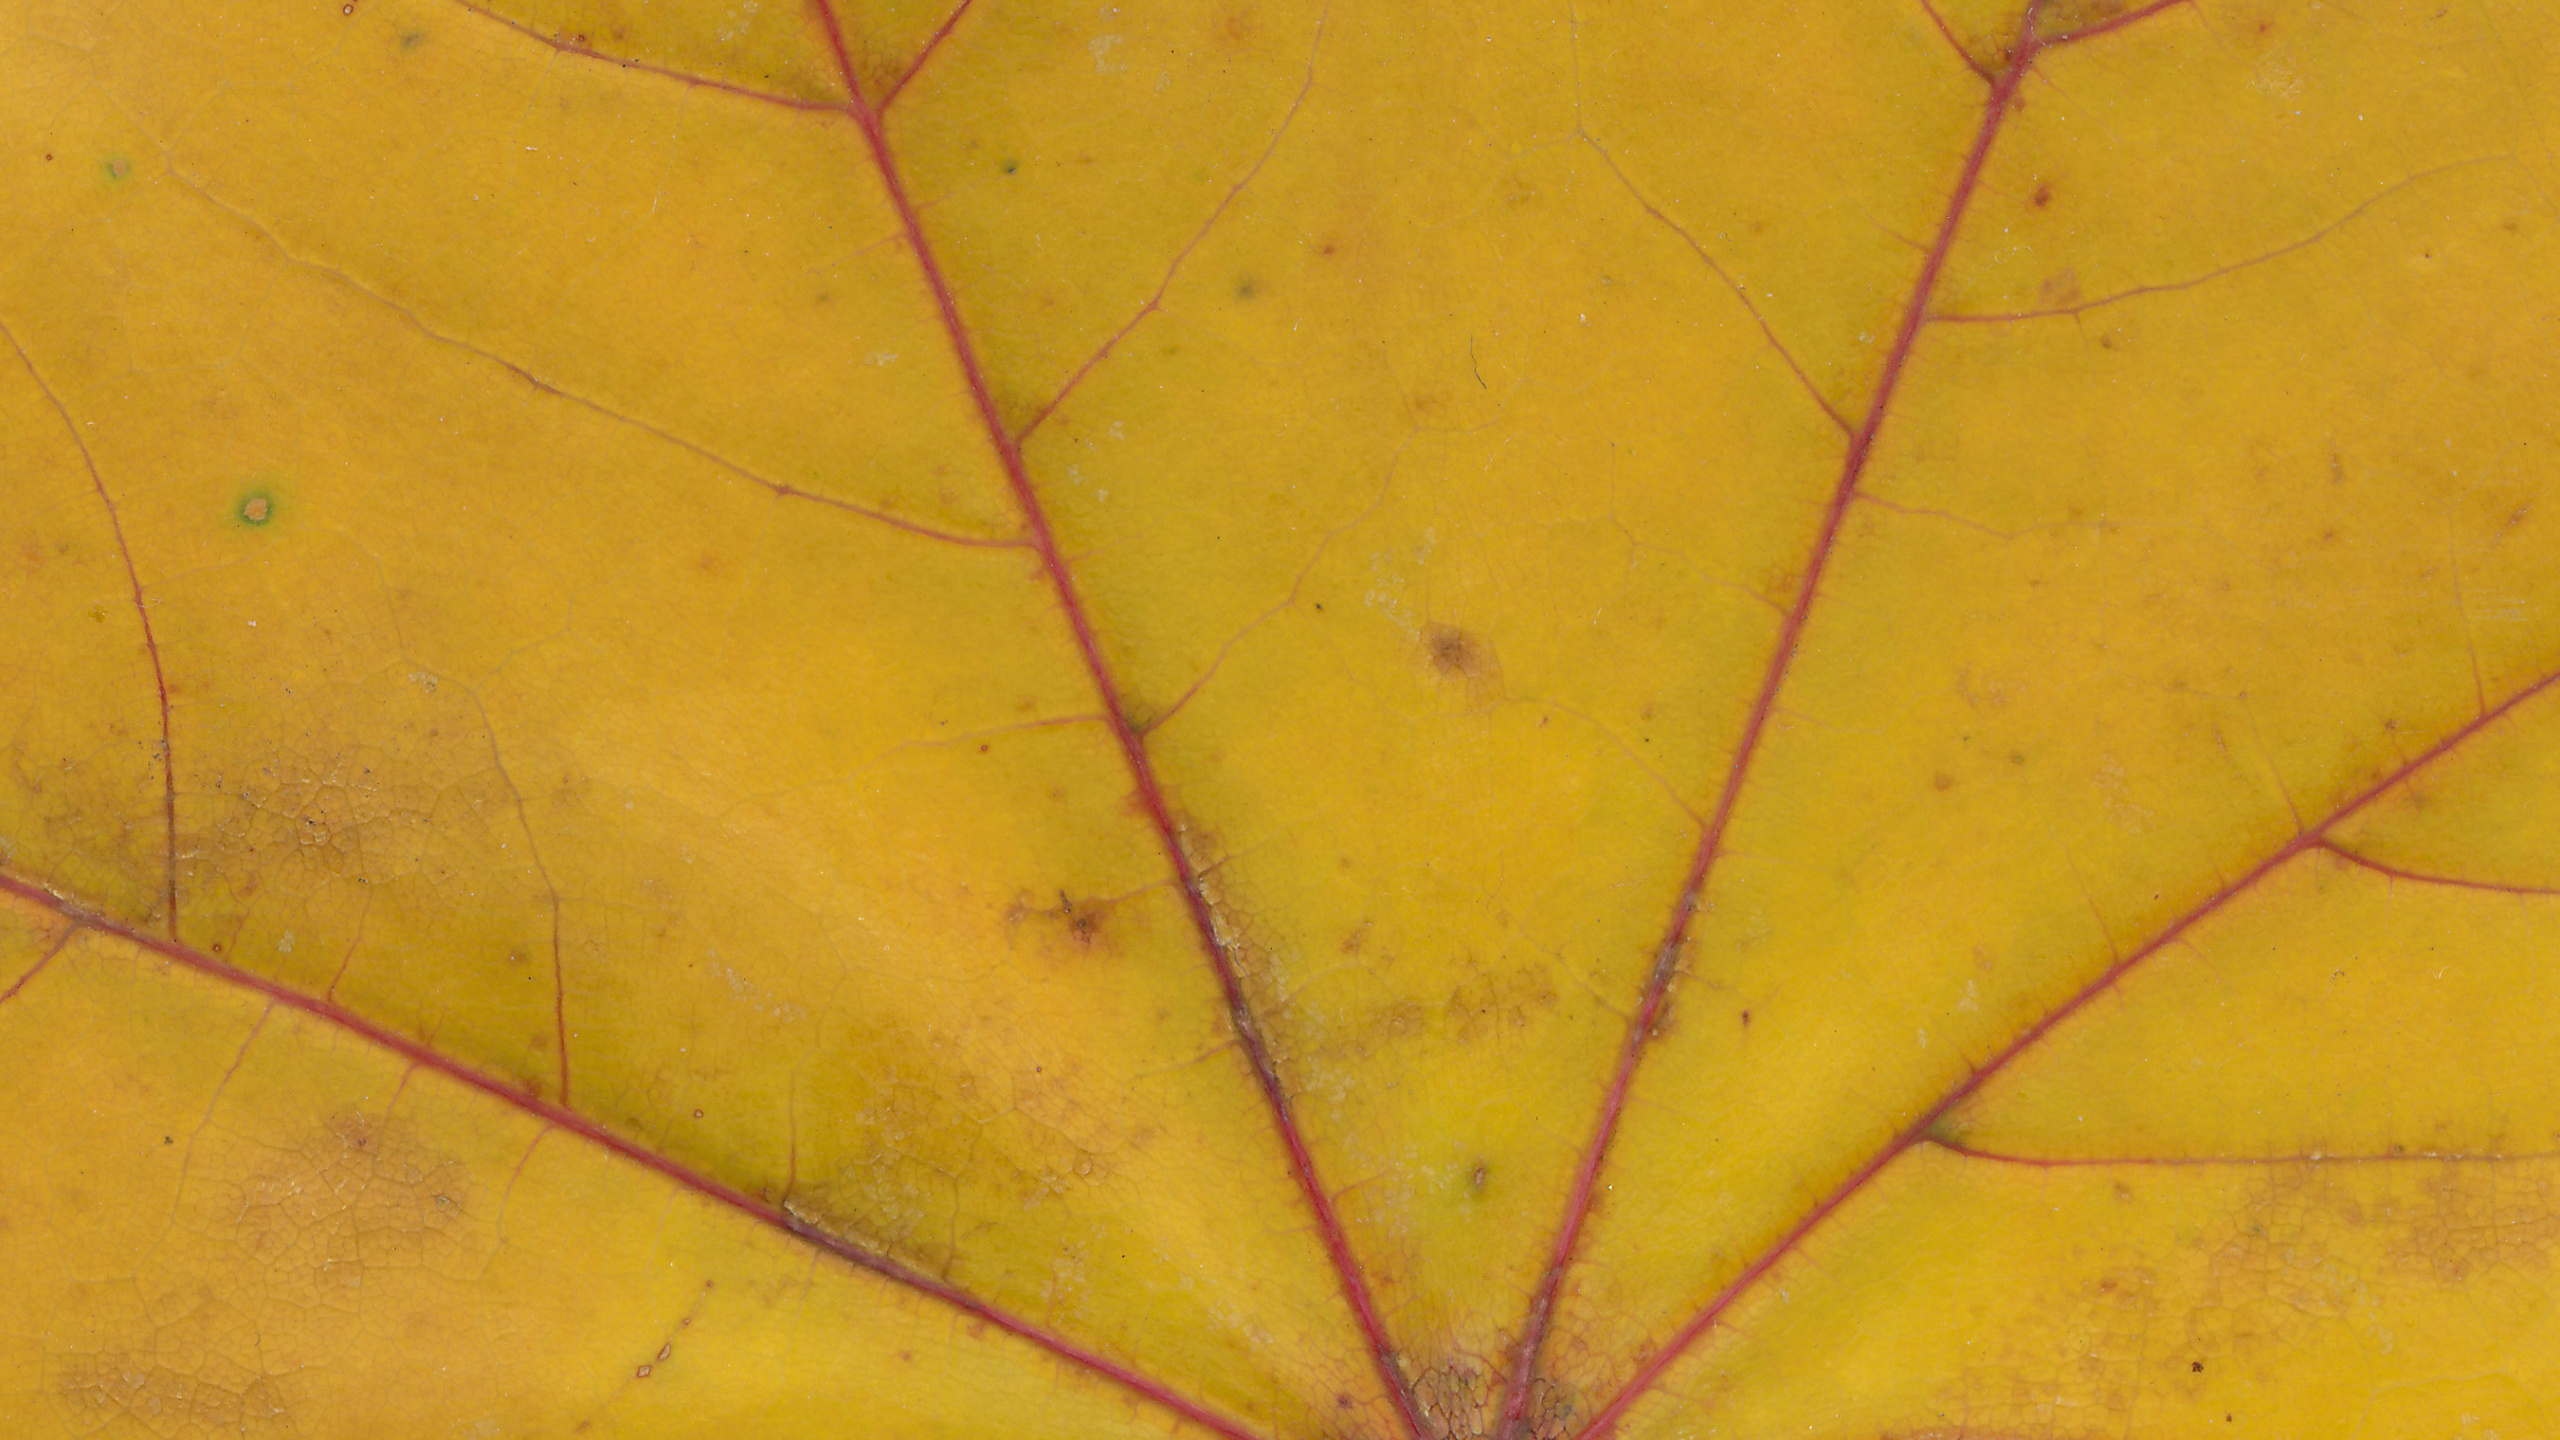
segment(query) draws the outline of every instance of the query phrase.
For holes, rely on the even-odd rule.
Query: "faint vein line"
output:
[[[1163,710],[1136,727],[1142,737],[1149,737],[1181,715],[1188,705],[1216,676],[1233,650],[1246,639],[1271,621],[1294,607],[1296,597],[1293,586],[1292,594],[1277,601],[1249,620],[1223,642],[1197,677]]]
[[[1630,554],[1655,556],[1677,567],[1691,578],[1713,587],[1733,593],[1768,611],[1772,617],[1783,620],[1787,609],[1780,602],[1740,582],[1714,573],[1679,551],[1650,543],[1640,538],[1621,516],[1612,510],[1607,519],[1627,543]]]
[[[1014,1336],[1228,1440],[1261,1440],[1242,1425],[1104,1355],[964,1290],[820,1228],[812,1222],[606,1129],[601,1123],[377,1024],[350,1008],[315,997],[167,938],[117,922],[91,906],[15,874],[0,871],[0,891],[51,910],[79,928],[120,939],[183,968],[260,996],[266,1003],[248,1039],[253,1041],[277,1006],[299,1012],[370,1043],[543,1123],[516,1166],[518,1177],[545,1133],[562,1131],[672,1182],[676,1186],[789,1235],[852,1266]]]
[[[1291,128],[1311,90],[1329,8],[1318,15],[1302,83],[1259,156],[1234,183],[1173,258],[1158,285],[1149,298],[1078,367],[1043,406],[1013,436],[1017,444],[1028,439],[1147,316],[1156,312],[1189,258],[1262,171]]]
[[[847,105],[842,101],[812,101],[603,52],[581,42],[546,33],[477,4],[472,0],[451,0],[459,8],[556,51],[743,98],[805,112],[843,112]]]
[[[178,844],[175,811],[174,755],[169,687],[146,596],[116,503],[71,412],[6,323],[0,320],[0,339],[5,339],[28,376],[62,423],[106,515],[140,627],[157,695],[164,851],[163,906],[168,934],[174,938],[179,932]]]
[[[2478,637],[2468,613],[2461,574],[2461,559],[2455,540],[2452,522],[2449,518],[2446,522],[2447,571],[2458,620],[2462,628],[2475,694],[2475,707],[2486,708],[2486,693],[2478,645]]]
[[[1230,1027],[1259,1090],[1345,1302],[1367,1342],[1371,1363],[1408,1437],[1422,1440],[1423,1433],[1411,1387],[1335,1207],[1319,1176],[1289,1095],[1170,802],[1139,734],[1023,457],[1020,443],[1001,415],[973,336],[959,310],[957,295],[941,267],[892,150],[882,116],[867,101],[831,0],[807,0],[834,53],[873,171],[904,228],[915,265],[935,304],[950,350],[1026,527],[1126,766],[1139,805],[1180,888],[1201,952],[1221,991]]]
[[[2074,316],[2139,298],[2194,289],[2293,254],[2323,240],[2403,190],[2447,172],[2514,158],[2504,153],[2471,157],[2438,165],[2396,181],[2339,216],[2302,237],[2272,249],[2181,280],[2142,285],[2071,305],[2015,312],[1934,314],[1931,321],[1958,324],[2002,324]]]
[[[162,1222],[162,1232],[155,1243],[166,1243],[169,1234],[177,1225],[179,1208],[189,1182],[196,1150],[206,1128],[211,1125],[213,1116],[229,1086],[236,1077],[275,1012],[276,1002],[270,997],[262,1005],[223,1073],[216,1082],[196,1122],[188,1131],[189,1139],[179,1153],[176,1182],[171,1191],[169,1209]]]
[[[1596,1415],[1579,1440],[1598,1440],[1651,1385],[1743,1296],[1753,1290],[1814,1231],[1904,1153],[1931,1139],[1948,1115],[2043,1038],[2103,994],[2109,993],[2127,974],[2295,858],[2325,846],[2325,835],[2436,761],[2560,682],[2560,670],[2538,679],[2389,772],[2168,924],[2140,947],[2117,960],[2014,1037],[1989,1060],[1975,1067],[1809,1210],[1677,1332]]]
[[[959,0],[903,73],[899,75],[876,107],[884,113],[891,108],[910,83],[925,67],[970,8],[974,0]]]
[[[2235,701],[2245,723],[2257,760],[2264,768],[2268,780],[2282,801],[2297,832],[2305,828],[2301,811],[2284,778],[2282,770],[2255,717],[2254,708],[2244,692]],[[2220,726],[2215,727],[2218,738]]]
[[[1970,71],[1987,84],[1995,83],[1996,75],[1978,60],[1964,45],[1931,0],[1916,0],[1939,35]]]
[[[561,897],[545,863],[540,842],[533,828],[522,791],[511,776],[499,744],[496,728],[476,688],[467,686],[462,688],[480,718],[482,730],[488,742],[492,766],[511,797],[533,866],[545,889],[549,919],[551,964],[554,986],[555,1043],[557,1055],[558,1104],[571,1105],[569,1043],[565,1020],[565,982],[562,952]]]
[[[921,749],[935,749],[974,743],[985,743],[993,739],[1041,730],[1105,724],[1105,717],[1097,711],[1071,713],[974,729],[932,738],[902,740],[890,746],[887,753]]]
[[[543,1140],[553,1132],[554,1127],[544,1120],[527,1143],[501,1192],[492,1223],[492,1234],[502,1246],[505,1239],[504,1226],[514,1193],[533,1157]],[[485,1262],[477,1278],[485,1279],[489,1262]],[[814,1250],[811,1257],[813,1265],[816,1258]]]
[[[1907,298],[1899,324],[1861,423],[1845,450],[1822,520],[1805,558],[1795,597],[1779,627],[1755,697],[1686,871],[1601,1101],[1544,1269],[1530,1303],[1510,1365],[1499,1433],[1517,1440],[1563,1280],[1573,1262],[1633,1081],[1659,1020],[1743,789],[1803,636],[1823,576],[1834,553],[1876,442],[1923,327],[1930,301],[2014,97],[2038,52],[2032,38],[2040,0],[2028,0],[2016,54],[1986,98],[1980,120]],[[1615,1421],[1614,1410],[1604,1412],[1585,1434],[1597,1435]]]
[[[1232,651],[1249,635],[1299,603],[1307,580],[1336,539],[1367,521],[1382,508],[1394,484],[1394,477],[1415,437],[1410,432],[1388,461],[1378,492],[1361,511],[1323,532],[1296,573],[1285,596],[1230,635],[1198,677],[1160,713],[1138,728],[1142,736],[1150,736],[1176,718],[1217,674]]]
[[[4,1004],[15,997],[63,951],[80,932],[81,926],[74,924],[65,927],[28,970],[24,972],[0,994],[0,1004]]]
[[[329,264],[301,257],[255,217],[224,200],[201,183],[172,168],[169,175],[205,203],[249,231],[287,263],[324,278],[385,309],[427,339],[466,353],[505,371],[533,389],[682,450],[730,474],[783,498],[802,500],[840,510],[922,538],[970,548],[1026,548],[1020,538],[975,536],[940,530],[891,513],[768,478],[704,446],[654,424],[548,382],[527,367],[475,343],[434,328],[409,307]]]
[[[1617,749],[1661,790],[1672,805],[1696,825],[1704,825],[1707,819],[1679,791],[1678,787],[1612,727],[1586,712],[1560,701],[1542,697],[1524,697],[1510,702],[1554,711],[1580,722],[1597,733]]]
[[[2317,1151],[2286,1155],[2256,1156],[2217,1155],[2201,1156],[2157,1156],[2051,1157],[1988,1150],[1940,1137],[1931,1137],[1923,1143],[1959,1158],[1987,1163],[2042,1169],[2268,1167],[2355,1166],[2406,1163],[2479,1163],[2528,1162],[2560,1159],[2560,1151],[2500,1153],[2395,1149],[2391,1151],[2329,1154]]]
[[[1652,201],[1625,172],[1605,145],[1585,131],[1577,129],[1577,135],[1594,150],[1640,208],[1684,242],[1712,275],[1730,291],[1758,327],[1770,348],[1779,356],[1810,400],[1845,435],[1854,435],[1854,427],[1817,386],[1743,286],[1722,265],[1689,230]]]
[[[2560,896],[2560,887],[2520,885],[2412,871],[2375,860],[2323,838],[2316,846],[2342,861],[2393,880],[2431,886],[2453,888],[2531,898]]]

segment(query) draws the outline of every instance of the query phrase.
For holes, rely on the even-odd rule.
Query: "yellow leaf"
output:
[[[0,1131],[0,1435],[1378,1437],[2544,1435],[2559,1416],[2560,531],[2553,525],[2560,20],[2521,0],[1839,0],[1435,7],[1356,0],[8,0],[0,37]]]

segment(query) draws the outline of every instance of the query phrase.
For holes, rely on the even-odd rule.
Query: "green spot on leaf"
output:
[[[243,496],[235,508],[235,515],[240,523],[254,527],[263,527],[272,519],[275,509],[275,503],[269,493],[264,490],[254,490]]]

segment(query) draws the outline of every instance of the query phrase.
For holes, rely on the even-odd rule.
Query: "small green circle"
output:
[[[241,498],[235,509],[235,516],[242,523],[253,527],[266,525],[273,517],[276,503],[266,491],[260,490],[251,492]]]

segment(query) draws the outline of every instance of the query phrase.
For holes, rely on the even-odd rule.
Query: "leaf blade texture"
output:
[[[2540,1433],[2560,1382],[2549,1288],[2560,1099],[2548,1076],[2553,704],[2549,191],[2560,43],[2537,9],[2215,4],[1529,6],[471,3],[41,4],[12,12],[0,422],[11,503],[0,621],[13,762],[0,786],[0,1035],[8,1066],[0,1428],[27,1434],[705,1433],[1409,1435]]]

